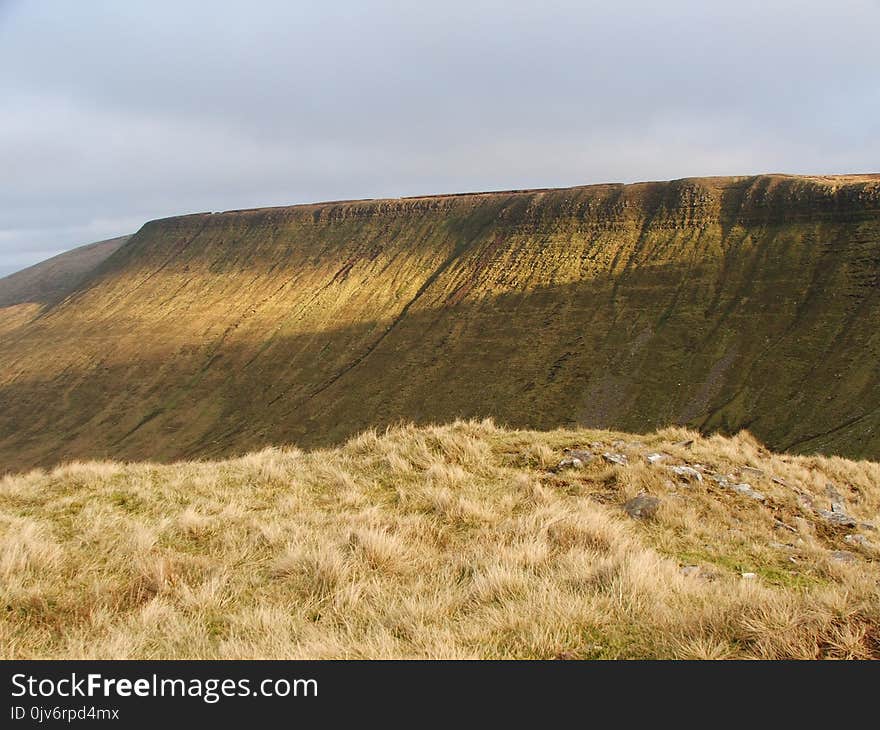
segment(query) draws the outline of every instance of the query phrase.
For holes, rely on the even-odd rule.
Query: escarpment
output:
[[[364,428],[409,420],[420,423],[486,416],[516,428],[580,426],[642,431],[673,423],[730,433],[745,427],[776,449],[880,459],[880,176],[800,177],[772,175],[335,203],[193,215],[150,222],[88,274],[66,298],[33,309],[0,330],[0,472],[76,458],[175,459],[240,453],[269,443],[292,442],[308,447],[332,445]]]

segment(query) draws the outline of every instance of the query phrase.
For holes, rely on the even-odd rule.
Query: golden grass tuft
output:
[[[675,428],[637,437],[600,431],[509,432],[485,420],[421,428],[405,424],[384,432],[368,431],[336,449],[303,452],[291,447],[272,448],[227,461],[171,464],[75,463],[0,479],[0,655],[4,658],[440,658],[877,658],[880,654],[880,536],[866,524],[880,522],[880,464],[772,453],[745,431],[729,439]],[[600,457],[581,469],[555,469],[566,447],[626,453],[629,466],[608,465]],[[832,526],[818,512],[830,508],[829,483],[861,526]],[[650,519],[632,519],[622,505],[641,492],[661,498],[661,507]],[[767,496],[763,502],[737,493],[710,478],[716,473],[750,485]],[[667,467],[677,464],[700,465],[704,481],[681,479]],[[668,455],[665,461],[650,465],[643,457],[654,450]]]

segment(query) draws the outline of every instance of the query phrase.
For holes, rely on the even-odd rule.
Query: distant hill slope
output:
[[[510,426],[544,429],[561,425],[616,428],[638,432],[673,423],[728,433],[745,427],[777,449],[880,458],[880,176],[808,177],[765,175],[542,190],[335,203],[193,215],[150,222],[87,277],[67,298],[0,339],[0,469],[18,469],[68,458],[173,459],[234,454],[279,441],[312,446],[331,445],[366,427],[410,419],[418,423],[489,415]]]
[[[53,257],[0,279],[0,307],[29,303],[44,304],[60,300],[74,289],[87,274],[128,240],[132,236],[123,236],[81,246]]]

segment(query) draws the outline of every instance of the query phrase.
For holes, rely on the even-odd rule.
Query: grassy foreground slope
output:
[[[880,574],[876,527],[880,510],[880,464],[840,459],[772,454],[745,432],[729,439],[672,428],[640,437],[604,431],[510,432],[473,420],[440,427],[399,427],[381,435],[371,430],[330,451],[271,448],[233,460],[171,464],[78,463],[0,479],[0,657],[104,658],[477,657],[601,658],[645,657],[880,658]],[[643,492],[656,498],[656,513],[632,517],[624,507]],[[567,447],[584,449],[582,468],[558,468]]]
[[[71,295],[0,334],[0,473],[71,459],[114,458],[163,460],[234,455],[275,443],[325,446],[339,443],[358,431],[403,420],[425,423],[489,416],[513,427],[548,429],[560,426],[649,430],[673,423],[731,433],[745,427],[778,450],[880,458],[880,176],[796,177],[766,175],[423,198],[348,202],[188,216],[150,222],[95,270]]]

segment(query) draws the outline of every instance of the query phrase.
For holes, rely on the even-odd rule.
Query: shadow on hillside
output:
[[[873,365],[853,366],[852,355],[879,346],[876,330],[869,344],[853,319],[878,313],[878,293],[866,293],[864,301],[836,304],[821,297],[802,302],[806,276],[769,256],[756,262],[766,268],[755,279],[755,261],[721,267],[654,265],[562,286],[470,299],[465,288],[451,292],[443,306],[427,309],[411,308],[401,320],[308,332],[256,342],[194,343],[177,352],[135,351],[124,365],[67,370],[45,381],[22,374],[0,390],[0,470],[12,471],[74,459],[100,458],[168,460],[231,455],[280,442],[314,448],[333,445],[368,427],[383,427],[404,420],[420,424],[487,415],[510,427],[544,429],[574,425],[641,431],[676,423],[730,432],[746,426],[773,447],[833,451],[851,456],[880,456],[880,394]],[[816,340],[833,340],[834,351],[817,350]]]

